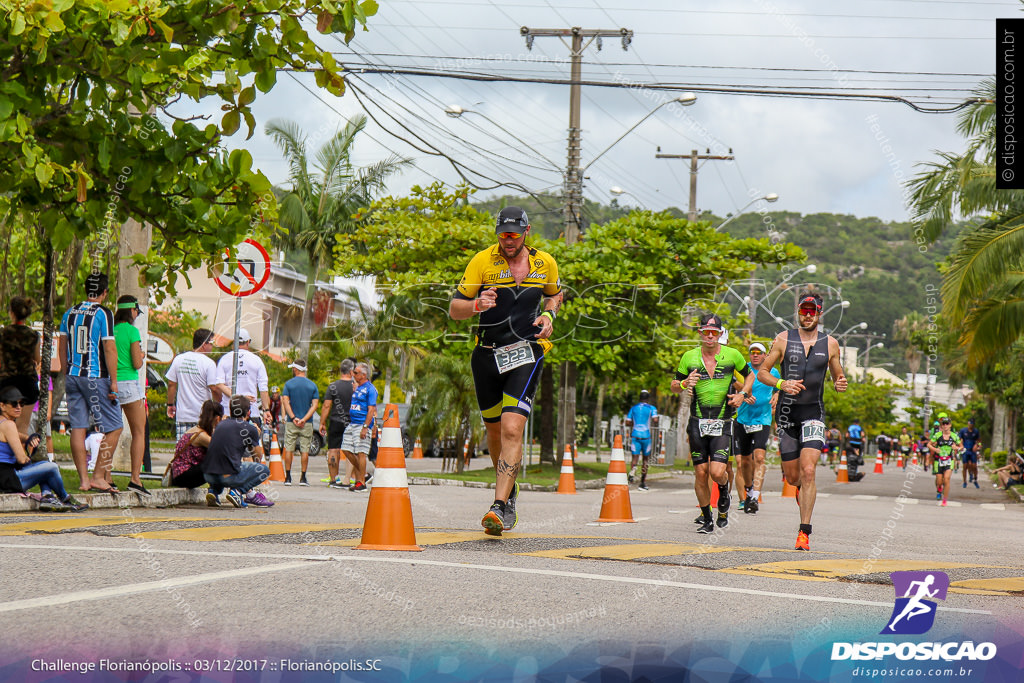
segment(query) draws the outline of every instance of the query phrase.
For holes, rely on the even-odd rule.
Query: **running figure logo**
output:
[[[903,571],[891,573],[896,596],[894,608],[887,625],[880,634],[924,634],[933,626],[937,603],[926,598],[934,598],[945,600],[949,584],[949,576],[942,572]]]

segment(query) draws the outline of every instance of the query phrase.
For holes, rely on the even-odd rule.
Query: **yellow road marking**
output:
[[[309,531],[341,530],[362,528],[362,524],[343,524],[339,525],[319,524],[256,524],[248,525],[220,526],[164,530],[138,533],[128,535],[134,538],[195,541],[219,541],[280,534],[299,534]]]
[[[976,579],[957,581],[950,584],[950,592],[985,595],[1008,595],[1024,591],[1024,577],[1000,577],[998,578]]]
[[[483,536],[482,532],[473,532],[463,531],[461,532],[416,532],[416,544],[422,546],[429,546],[480,540]],[[303,545],[317,545],[347,547],[355,547],[361,543],[361,538],[344,539],[307,543]]]
[[[575,548],[568,548],[521,553],[516,553],[520,555],[562,559],[597,559],[630,560],[653,557],[680,555],[693,555],[741,551],[776,552],[780,549],[713,546],[693,544],[659,543],[636,543]]]
[[[917,560],[880,560],[874,561],[862,559],[832,559],[822,560],[785,561],[744,566],[719,570],[728,573],[814,581],[830,581],[847,576],[866,573],[889,573],[894,571],[923,570],[937,570],[963,568],[1010,568],[1004,567],[959,563],[951,563]]]
[[[60,518],[0,525],[0,536],[7,536],[28,535],[32,533],[57,533],[67,530],[83,528],[144,523],[153,523],[179,521],[183,522],[208,520],[209,518],[156,517],[136,518],[121,515],[106,517],[85,517],[69,514]]]

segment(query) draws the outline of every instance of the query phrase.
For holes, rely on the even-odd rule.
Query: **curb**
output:
[[[192,504],[205,504],[206,488],[201,489],[153,489],[150,496],[144,497],[135,491],[115,493],[91,494],[85,493],[73,496],[80,502],[88,504],[91,509],[120,509],[128,507],[159,508]],[[17,494],[0,494],[0,512],[38,512],[38,501],[25,495]]]

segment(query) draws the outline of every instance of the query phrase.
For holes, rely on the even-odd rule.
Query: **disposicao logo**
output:
[[[945,600],[949,585],[949,576],[943,572],[913,571],[891,572],[896,597],[893,610],[880,635],[922,635],[932,628],[938,604],[932,599]],[[888,656],[895,656],[900,660],[986,661],[995,657],[997,651],[994,643],[986,642],[976,644],[972,641],[959,642],[904,642],[900,643],[882,642],[833,643],[831,660],[880,660]]]
[[[896,594],[894,609],[887,624],[879,634],[899,634],[906,635],[926,633],[933,625],[938,603],[926,598],[934,598],[945,600],[949,584],[949,576],[943,572],[900,571],[890,573]]]

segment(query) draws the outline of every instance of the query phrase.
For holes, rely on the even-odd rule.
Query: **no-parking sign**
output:
[[[215,277],[216,285],[231,296],[244,297],[255,293],[263,287],[269,278],[270,272],[270,260],[267,252],[262,245],[252,239],[248,239],[232,248],[225,248],[222,255],[222,263],[214,267],[218,273]]]

